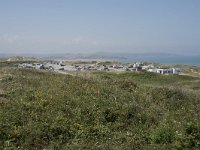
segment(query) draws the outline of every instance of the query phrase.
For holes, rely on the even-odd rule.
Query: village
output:
[[[64,64],[62,61],[58,62],[59,61],[48,61],[50,62],[36,63],[22,63],[17,66],[20,68],[29,68],[41,70],[58,71],[104,71],[121,72],[130,71],[139,72],[144,71],[162,74],[177,74],[181,73],[181,69],[179,68],[163,68],[159,66],[154,66],[153,64],[149,64],[147,65],[142,62],[137,62],[130,64],[131,63],[125,64],[119,64],[103,65],[98,62],[94,64],[86,64],[72,65],[74,64],[68,65]]]

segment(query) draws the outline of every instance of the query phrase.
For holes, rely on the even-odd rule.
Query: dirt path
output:
[[[182,75],[194,77],[199,77],[200,79],[200,73],[196,74],[185,73],[181,73],[178,75]]]
[[[68,72],[57,70],[54,72],[66,75],[74,76],[74,77],[78,75],[76,75]]]

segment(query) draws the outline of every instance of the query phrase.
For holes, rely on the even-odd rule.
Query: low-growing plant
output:
[[[29,69],[5,68],[0,68],[0,72],[7,72],[4,74],[10,74],[12,78],[0,81],[0,90],[3,91],[0,97],[0,149],[195,149],[199,149],[199,111],[200,103],[198,90],[187,90],[183,87],[177,85],[191,84],[195,82],[196,87],[200,82],[196,82],[197,78],[181,76],[165,76],[145,72],[139,73],[127,72],[129,73],[91,72],[92,78],[88,78],[65,75]]]

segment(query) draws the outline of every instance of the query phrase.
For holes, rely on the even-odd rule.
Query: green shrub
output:
[[[185,128],[185,133],[184,137],[185,136],[183,140],[182,138],[181,145],[182,143],[183,147],[190,148],[200,148],[200,127],[192,123],[188,124]]]
[[[86,78],[62,75],[60,74],[24,69],[11,68],[6,70],[6,74],[11,74],[12,79],[4,80],[1,81],[0,87],[5,95],[0,95],[0,149],[174,149],[199,149],[199,110],[200,104],[199,93],[195,90],[185,90],[185,87],[169,85],[177,80],[180,85],[187,83],[189,84],[193,82],[194,78],[174,76],[162,76],[157,74],[145,73],[133,73],[133,72],[118,74],[108,72],[92,72],[93,78]],[[194,122],[186,126],[187,122]],[[194,82],[197,87],[199,82]]]
[[[169,144],[173,143],[173,142],[175,138],[175,134],[173,130],[169,127],[160,127],[156,129],[151,132],[150,137],[151,142],[155,144]]]

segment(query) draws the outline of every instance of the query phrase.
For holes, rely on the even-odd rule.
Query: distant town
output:
[[[139,62],[124,64],[111,64],[107,65],[100,63],[102,62],[97,62],[93,64],[70,64],[66,64],[62,61],[48,61],[50,62],[36,63],[22,63],[17,66],[20,68],[31,68],[41,70],[46,70],[58,72],[59,71],[104,71],[121,72],[130,71],[139,72],[144,71],[157,73],[162,74],[177,74],[181,73],[181,69],[179,68],[163,68],[160,66],[154,66],[154,64],[144,64],[143,62]]]

